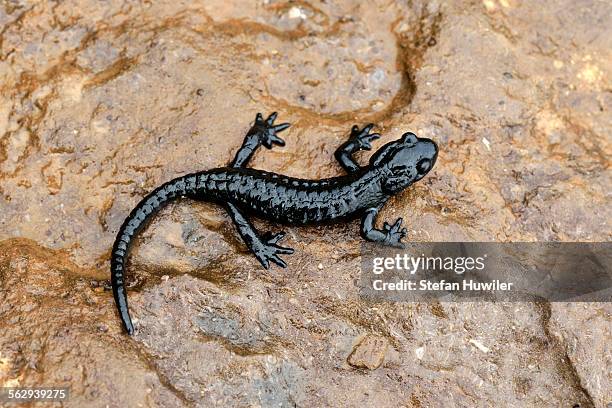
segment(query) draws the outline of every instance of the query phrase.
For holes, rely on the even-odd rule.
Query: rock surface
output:
[[[172,1],[136,2],[79,0],[58,2],[14,1],[0,4],[0,386],[68,385],[72,390],[67,406],[413,406],[555,406],[606,407],[612,402],[610,304],[450,303],[412,304],[370,304],[359,297],[355,284],[359,274],[358,224],[288,229],[288,241],[296,250],[286,270],[263,271],[243,247],[223,210],[206,204],[181,201],[164,209],[139,238],[130,261],[130,303],[138,331],[132,339],[122,335],[108,286],[108,255],[118,226],[140,198],[158,184],[184,173],[226,164],[258,111],[279,111],[281,119],[294,123],[285,135],[287,147],[257,153],[252,167],[308,178],[328,177],[342,172],[332,155],[354,123],[376,122],[382,135],[377,147],[409,130],[436,140],[442,149],[436,167],[426,179],[385,206],[382,219],[408,219],[410,240],[464,241],[610,241],[611,134],[612,6],[609,2],[556,0],[537,4],[508,0],[464,2],[324,1]],[[260,229],[279,229],[261,220]]]

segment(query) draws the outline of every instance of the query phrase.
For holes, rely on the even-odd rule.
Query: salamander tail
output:
[[[154,214],[175,198],[191,194],[195,191],[196,176],[192,174],[177,178],[162,185],[148,195],[134,208],[121,227],[113,246],[111,258],[111,280],[114,298],[124,327],[127,333],[131,335],[135,332],[129,313],[125,281],[125,262],[134,236],[146,225],[146,221]]]

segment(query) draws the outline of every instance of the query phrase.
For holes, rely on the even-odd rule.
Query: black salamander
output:
[[[318,180],[307,180],[290,177],[245,167],[254,153],[261,144],[270,150],[274,144],[284,146],[284,141],[276,134],[290,127],[288,123],[273,125],[277,115],[275,111],[266,119],[259,113],[230,166],[185,175],[162,184],[141,200],[126,219],[120,228],[113,246],[111,262],[111,278],[114,297],[125,329],[130,335],[135,331],[129,314],[125,284],[125,262],[132,241],[150,217],[171,201],[182,197],[220,204],[227,210],[244,242],[266,270],[271,262],[282,267],[287,265],[278,255],[293,253],[293,249],[278,244],[285,232],[259,234],[244,215],[249,214],[286,225],[301,225],[361,217],[361,235],[366,240],[394,246],[402,246],[401,240],[406,234],[406,229],[401,227],[401,217],[392,225],[385,222],[382,229],[375,228],[376,216],[386,201],[426,175],[433,168],[438,152],[437,145],[429,139],[419,138],[413,133],[405,133],[400,140],[388,143],[373,154],[368,165],[361,168],[351,156],[359,150],[370,150],[372,141],[379,138],[380,134],[372,133],[373,123],[361,129],[353,125],[349,139],[336,150],[335,157],[348,174],[342,176]]]

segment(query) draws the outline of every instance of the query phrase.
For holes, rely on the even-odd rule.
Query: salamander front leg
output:
[[[351,155],[360,150],[372,150],[371,142],[379,138],[381,134],[375,133],[371,134],[369,133],[372,129],[374,125],[373,124],[369,124],[362,129],[361,131],[357,125],[353,126],[348,141],[339,146],[334,155],[342,167],[349,173],[353,173],[360,169],[360,167],[355,161]]]
[[[284,146],[285,144],[284,140],[277,136],[277,133],[286,129],[291,125],[288,123],[284,123],[277,125],[273,125],[278,113],[274,112],[264,121],[262,114],[258,113],[254,124],[248,132],[239,151],[236,154],[230,166],[236,168],[241,167],[245,167],[252,156],[259,146],[263,145],[270,150],[274,144]]]
[[[270,261],[284,268],[288,265],[277,255],[284,254],[291,254],[295,251],[291,248],[285,247],[278,245],[278,242],[285,236],[284,232],[273,234],[267,232],[261,239],[252,225],[243,215],[235,205],[231,203],[227,203],[227,209],[238,230],[240,235],[247,246],[253,253],[265,269],[269,269],[269,265]]]
[[[404,248],[404,244],[400,240],[406,236],[407,232],[406,228],[401,228],[402,218],[398,218],[394,224],[390,225],[386,222],[384,222],[383,230],[376,229],[374,225],[379,211],[382,206],[377,207],[379,208],[371,208],[366,211],[366,213],[362,219],[361,228],[361,236],[366,240],[373,242],[377,242],[386,245],[400,248]]]

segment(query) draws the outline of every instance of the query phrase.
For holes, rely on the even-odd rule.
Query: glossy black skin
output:
[[[359,150],[370,150],[372,141],[379,138],[379,134],[371,134],[372,123],[361,129],[354,125],[348,140],[337,149],[335,156],[348,175],[319,180],[298,179],[245,167],[258,147],[262,145],[270,149],[275,144],[283,146],[285,142],[276,134],[290,126],[286,123],[274,126],[277,114],[273,113],[266,120],[259,114],[230,166],[189,174],[167,182],[150,193],[134,208],[119,230],[112,252],[111,267],[111,278],[114,296],[124,327],[129,334],[133,334],[134,328],[129,315],[124,278],[125,262],[132,240],[148,219],[174,198],[186,198],[217,203],[226,208],[244,242],[263,266],[268,270],[270,262],[287,267],[279,255],[293,253],[293,249],[278,244],[285,232],[259,234],[245,217],[246,213],[284,224],[297,225],[327,222],[350,218],[361,217],[361,234],[364,239],[393,246],[402,246],[401,240],[406,234],[406,229],[401,227],[401,217],[392,225],[385,222],[382,230],[374,228],[376,216],[386,201],[426,175],[435,164],[438,148],[432,140],[417,137],[412,133],[405,133],[400,140],[388,143],[372,155],[368,166],[360,167],[351,156]]]

